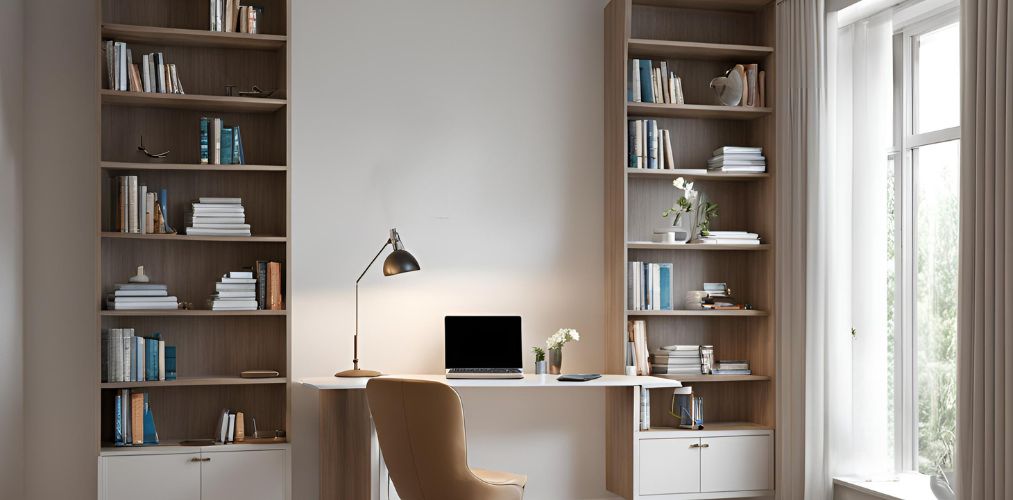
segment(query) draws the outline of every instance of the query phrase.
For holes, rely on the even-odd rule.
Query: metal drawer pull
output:
[[[709,446],[709,444],[705,443],[701,444],[694,444],[690,445],[690,448],[708,448]]]
[[[195,457],[190,459],[191,462],[210,462],[212,458],[208,457]]]

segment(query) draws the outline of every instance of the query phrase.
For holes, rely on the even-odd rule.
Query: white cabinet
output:
[[[661,437],[655,431],[648,436],[642,436],[639,441],[637,497],[645,499],[716,498],[729,498],[739,496],[753,496],[773,490],[773,462],[772,431],[760,430],[737,435],[733,432],[675,431],[668,437]]]
[[[135,500],[139,498],[150,500],[192,500],[201,498],[201,465],[199,453],[186,454],[154,455],[131,455],[103,457],[101,476],[105,500]]]
[[[742,491],[751,490],[768,490],[772,488],[773,460],[770,436],[735,436],[706,438],[701,440],[701,446],[706,445],[701,451],[700,482],[702,492]]]
[[[289,451],[286,445],[228,445],[203,447],[127,448],[103,451],[99,459],[99,500],[134,500],[141,498],[148,500],[217,500],[234,498],[245,500],[288,500],[290,494],[289,477]]]
[[[647,495],[700,492],[700,479],[700,438],[679,438],[675,439],[654,439],[640,441],[640,482],[639,491],[640,495]]]

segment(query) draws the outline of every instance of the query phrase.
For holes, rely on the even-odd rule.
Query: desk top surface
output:
[[[682,387],[679,381],[648,376],[604,375],[600,378],[584,382],[559,382],[556,375],[539,375],[525,374],[523,379],[448,379],[445,375],[391,374],[382,377],[435,381],[445,383],[453,387],[465,388],[472,387],[478,388],[499,387],[509,388],[604,387],[625,387],[644,386],[649,388]],[[312,377],[300,379],[299,383],[322,390],[351,389],[364,389],[369,378],[340,378],[332,377]]]

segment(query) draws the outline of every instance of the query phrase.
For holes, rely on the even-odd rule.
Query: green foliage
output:
[[[683,213],[687,213],[691,211],[693,207],[691,203],[684,195],[677,200],[676,206],[667,209],[663,211],[662,216],[666,218],[672,215],[677,215]],[[677,217],[675,221],[677,223],[679,219]]]
[[[700,234],[703,236],[708,236],[710,229],[710,224],[713,219],[719,216],[718,205],[717,203],[710,201],[704,201],[701,207],[701,220],[698,225],[700,229]]]
[[[532,351],[535,355],[535,361],[537,362],[546,360],[545,359],[545,350],[541,348],[536,346],[537,347],[532,347]]]

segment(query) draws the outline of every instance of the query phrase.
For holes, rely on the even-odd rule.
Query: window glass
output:
[[[956,426],[956,341],[959,197],[959,141],[954,140],[917,148],[914,152],[915,201],[915,337],[917,362],[918,470],[923,473],[934,474],[952,469]]]
[[[959,100],[960,91],[959,78],[959,52],[960,48],[959,23],[954,23],[914,38],[913,42],[916,53],[914,77],[915,92],[914,127],[916,133],[922,133],[959,126]]]
[[[895,188],[896,184],[895,167],[895,156],[891,155],[887,161],[886,212],[887,223],[886,246],[886,288],[887,314],[886,318],[887,350],[887,371],[886,375],[887,385],[887,421],[888,437],[887,450],[889,454],[886,463],[893,463],[896,438],[894,431],[896,419],[895,412],[895,375],[896,339],[895,321],[896,287],[896,233]]]

